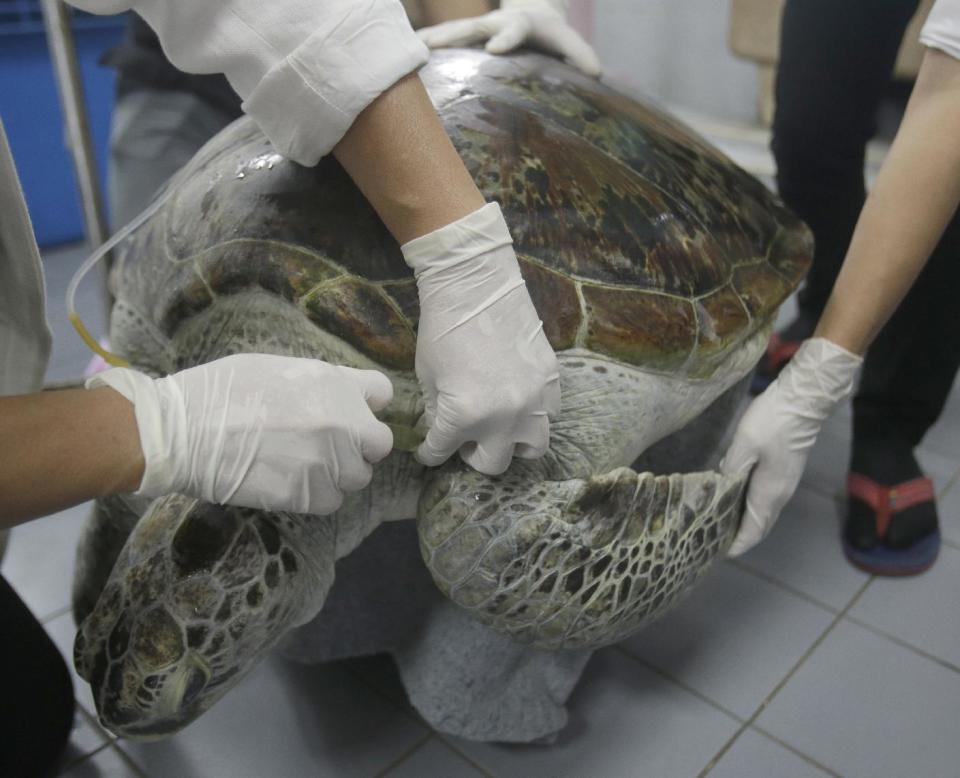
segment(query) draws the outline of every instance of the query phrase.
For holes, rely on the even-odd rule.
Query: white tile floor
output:
[[[849,442],[848,412],[842,408],[828,424],[797,495],[768,540],[738,561],[726,562],[676,611],[643,633],[596,654],[570,702],[571,723],[554,746],[509,747],[476,744],[432,734],[405,703],[388,665],[372,660],[303,669],[272,658],[219,705],[185,731],[159,744],[139,744],[113,739],[96,727],[87,687],[75,677],[79,709],[63,776],[241,777],[302,776],[622,776],[741,778],[804,778],[816,776],[960,776],[960,452],[960,390],[921,452],[938,485],[945,538],[942,556],[930,572],[913,580],[878,580],[852,569],[843,558],[838,541],[841,487]],[[75,543],[85,509],[81,507],[15,530],[2,569],[69,658],[74,625],[67,609]],[[79,251],[48,253],[47,269],[56,346],[50,377],[57,380],[76,376],[88,357],[66,325],[59,300]],[[99,330],[94,283],[85,292],[84,307]]]

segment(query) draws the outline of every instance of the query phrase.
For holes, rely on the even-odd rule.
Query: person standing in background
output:
[[[772,142],[780,197],[813,229],[816,257],[799,300],[798,317],[774,338],[759,373],[768,384],[814,330],[837,279],[866,196],[864,169],[866,145],[876,130],[876,114],[890,81],[904,33],[920,0],[787,0],[783,17]],[[858,388],[853,400],[853,432],[843,544],[848,559],[859,568],[878,575],[909,575],[924,571],[935,561],[940,545],[937,510],[932,482],[922,472],[914,451],[943,409],[960,363],[960,319],[954,313],[960,281],[960,217],[951,218],[918,281],[868,350]]]

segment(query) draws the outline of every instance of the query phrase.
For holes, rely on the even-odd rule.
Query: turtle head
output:
[[[81,623],[73,650],[79,675],[90,683],[101,723],[116,734],[135,739],[155,739],[177,732],[206,710],[239,681],[300,617],[305,600],[317,594],[319,603],[330,582],[312,574],[304,557],[284,541],[285,521],[294,526],[296,517],[207,504],[176,495],[155,501],[130,536],[92,613]]]

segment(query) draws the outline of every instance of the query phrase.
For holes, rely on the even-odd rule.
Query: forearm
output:
[[[378,213],[391,233],[401,244],[444,226],[482,207],[484,200],[447,135],[419,77],[411,75],[400,80],[360,114],[347,134],[334,149],[333,153]]]
[[[815,334],[858,354],[863,353],[900,303],[925,264],[960,202],[960,95],[960,61],[935,50],[928,49],[901,128],[860,216],[841,272]]]
[[[489,0],[421,0],[423,26],[434,25],[448,21],[482,15],[492,10],[494,5],[500,5]]]
[[[117,392],[106,388],[89,391],[70,390],[0,398],[0,529],[97,497],[120,491],[134,491],[139,485],[144,466],[133,406]]]

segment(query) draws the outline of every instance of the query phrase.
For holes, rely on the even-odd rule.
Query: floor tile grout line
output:
[[[924,441],[922,445],[922,448],[930,451],[942,457],[956,460],[960,455],[957,451],[949,451],[944,448],[939,448],[937,443]]]
[[[437,732],[437,738],[439,742],[469,764],[484,776],[484,778],[493,778],[493,774],[488,770],[468,755],[464,753],[452,743],[451,743],[441,734]]]
[[[398,710],[409,719],[424,728],[430,733],[434,732],[433,728],[427,723],[407,699],[402,703],[395,700],[379,688],[376,684],[369,681],[361,672],[347,664],[344,669],[362,683],[366,688]]]
[[[960,542],[952,540],[953,539],[945,538],[941,537],[941,542],[945,545],[951,548],[955,549],[960,550]]]
[[[760,704],[750,717],[715,755],[702,771],[698,774],[697,778],[704,778],[726,754],[743,733],[751,726],[777,695],[843,619],[846,614],[860,598],[870,584],[875,579],[873,575],[864,583],[847,604],[843,610],[836,614],[833,620]]]
[[[955,486],[960,479],[960,469],[959,469],[943,489],[939,497],[941,499],[946,496],[949,491]]]
[[[347,671],[354,675],[365,686],[379,697],[385,700],[427,731],[428,736],[434,736],[447,747],[485,776],[491,776],[488,770],[477,763],[470,757],[462,752],[453,744],[447,741],[442,733],[436,731],[429,725],[409,702],[401,704],[387,695],[374,684],[367,680],[364,675],[354,668],[347,666]]]
[[[122,761],[126,762],[128,766],[132,769],[137,778],[149,778],[148,775],[140,765],[128,754],[120,747],[120,740],[115,740],[110,743],[110,745],[117,753],[120,757]]]
[[[807,489],[819,496],[833,500],[837,499],[838,488],[834,485],[823,485],[821,481],[809,481],[801,479],[799,486]]]
[[[410,747],[404,751],[392,760],[384,767],[375,773],[373,778],[382,778],[389,772],[400,765],[407,760],[435,737],[433,731],[429,731],[419,739]]]
[[[945,668],[956,673],[960,673],[960,666],[956,665],[933,654],[896,636],[870,624],[854,616],[848,615],[844,619],[850,622],[873,633],[879,637],[889,640],[914,653],[924,658],[939,664]]]
[[[90,712],[80,704],[79,700],[76,700],[76,705],[79,712],[86,718],[88,723],[91,728],[109,743],[119,742],[122,739],[113,734],[100,724],[99,720],[95,713]]]
[[[57,776],[61,776],[90,759],[111,746],[111,741],[107,741],[100,744],[97,748],[92,751],[77,757],[64,764],[61,769],[57,772]]]
[[[720,712],[725,714],[741,724],[745,722],[744,718],[724,706],[688,684],[647,660],[633,653],[620,643],[607,647],[622,654],[626,657],[658,675],[662,678],[686,691]]]
[[[49,613],[38,620],[43,626],[71,611],[71,605],[67,604]]]
[[[107,742],[111,742],[114,739],[109,735],[108,735],[99,723],[98,719],[90,713],[80,704],[79,700],[75,700],[76,707],[81,716],[86,720],[88,725],[98,734],[102,736]]]
[[[763,735],[794,754],[827,774],[836,778],[843,778],[843,776],[818,761],[777,736],[754,724],[749,728]]]
[[[85,705],[81,702],[79,698],[75,698],[75,702],[78,709],[82,711],[86,715],[88,719],[95,723],[98,730],[103,731],[96,716],[95,711],[88,710]],[[110,736],[111,741],[116,738]]]
[[[734,558],[725,561],[746,573],[765,581],[792,595],[796,596],[817,607],[835,615],[841,610],[789,584],[778,579],[770,574],[755,568],[746,563]]]

